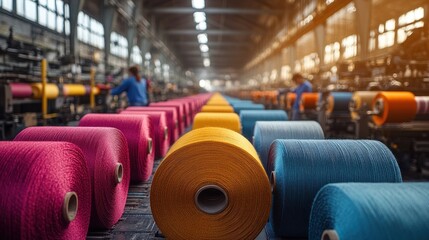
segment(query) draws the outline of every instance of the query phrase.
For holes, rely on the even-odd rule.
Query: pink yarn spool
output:
[[[165,112],[166,114],[168,128],[169,132],[169,136],[170,144],[171,146],[179,137],[179,124],[175,108],[173,107],[152,107],[148,106],[150,107],[129,107],[125,110],[127,111],[146,112],[156,111],[155,112],[161,111],[159,112]]]
[[[92,194],[91,220],[90,225],[91,228],[111,228],[119,219],[122,215],[124,211],[130,179],[130,171],[127,141],[124,136],[119,130],[114,128],[76,127],[31,127],[25,129],[16,136],[15,141],[60,141],[69,142],[77,145],[82,150],[90,171],[91,178]]]
[[[152,103],[151,102],[150,107],[175,107],[178,115],[178,118],[180,126],[180,134],[182,134],[185,132],[186,126],[186,119],[184,107],[183,105],[179,103],[167,102],[158,102],[156,103]]]
[[[154,111],[150,112],[148,111],[144,112],[126,111],[122,111],[119,115],[124,115],[149,116],[150,118],[152,129],[155,141],[155,159],[159,159],[165,156],[168,150],[169,146],[168,130],[166,116],[165,112],[159,112]]]
[[[9,84],[11,91],[13,99],[14,98],[31,98],[32,96],[32,88],[30,84],[22,83],[11,83]]]
[[[1,239],[85,239],[90,221],[91,199],[90,177],[88,168],[81,150],[74,144],[62,142],[8,142],[2,141],[0,145],[0,229]]]
[[[187,118],[188,122],[188,126],[191,125],[193,118],[196,113],[196,109],[193,100],[184,98],[182,99],[173,100],[173,101],[178,102],[185,103],[188,109],[188,113]]]
[[[140,182],[147,181],[150,177],[152,173],[154,160],[154,147],[152,143],[153,136],[150,130],[151,126],[149,117],[114,114],[86,114],[80,121],[79,126],[94,127],[111,127],[119,129],[124,135],[127,140],[129,152],[131,179],[134,182]]]

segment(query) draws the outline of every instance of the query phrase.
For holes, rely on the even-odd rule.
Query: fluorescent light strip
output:
[[[207,25],[206,22],[201,22],[197,24],[196,27],[197,30],[203,31],[207,29]]]
[[[210,59],[206,58],[203,60],[203,64],[205,67],[209,67],[211,63],[210,64]]]
[[[205,1],[203,0],[192,0],[192,7],[196,9],[201,9],[205,8]]]
[[[208,37],[206,33],[200,33],[202,34],[198,34],[197,39],[198,37],[198,41],[200,44],[204,44],[208,43]]]
[[[209,50],[209,49],[208,45],[205,44],[201,44],[200,47],[201,52],[208,52]]]
[[[193,15],[195,23],[198,23],[196,24],[203,22],[207,21],[206,20],[206,14],[203,12],[194,12]]]

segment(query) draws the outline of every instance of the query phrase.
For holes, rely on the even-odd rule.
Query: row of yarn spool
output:
[[[91,92],[97,96],[100,92],[100,87],[96,86],[92,88],[88,85],[74,84],[65,84],[61,85],[61,89],[57,84],[47,84],[46,89],[47,99],[54,99],[60,96],[60,92],[62,92],[62,96],[80,96],[89,95]],[[40,83],[26,84],[28,83],[10,83],[8,85],[10,89],[13,98],[21,99],[24,98],[31,98],[40,99],[42,96],[42,84]]]
[[[427,120],[429,117],[429,96],[416,96],[410,92],[387,92],[365,91],[358,91],[353,93],[349,92],[333,92],[329,93],[326,104],[326,115],[345,114],[349,114],[352,119],[356,120],[363,114],[370,114],[374,123],[379,126],[390,123],[399,123],[410,122],[414,120]],[[312,110],[316,110],[321,100],[321,94],[317,93],[305,93],[301,96],[300,103],[300,109],[302,112]],[[290,111],[296,99],[296,93],[288,93],[286,96],[286,109]]]
[[[155,104],[144,109],[130,109],[119,114],[86,114],[78,127],[32,127],[25,129],[11,142],[0,142],[0,165],[2,170],[0,174],[0,194],[3,198],[0,202],[0,231],[4,239],[85,239],[88,230],[109,229],[119,220],[124,210],[130,182],[144,182],[151,176],[155,152],[162,158],[170,145],[170,136],[175,140],[190,123],[192,115],[198,111],[211,95],[204,94]],[[172,126],[173,132],[167,126]]]
[[[268,224],[277,237],[322,239],[392,239],[392,236],[404,236],[399,239],[425,239],[429,233],[427,196],[428,184],[403,184],[396,160],[388,148],[380,142],[368,140],[324,140],[323,131],[318,123],[310,121],[299,122],[270,119],[262,115],[270,115],[268,110],[247,114],[245,110],[239,109],[240,116],[234,115],[228,107],[224,114],[216,108],[215,113],[199,113],[195,118],[194,130],[180,139],[167,155],[154,177],[151,194],[151,202],[153,214],[158,225],[168,238],[177,239],[254,239],[264,226],[267,208],[271,210]],[[253,141],[254,148],[237,133],[237,126],[241,126],[256,119],[252,135],[247,136]],[[233,110],[236,103],[252,105],[252,103],[231,98],[225,98]],[[211,100],[222,96],[214,95],[208,103],[227,105],[225,101]],[[267,193],[266,178],[270,179],[270,192]],[[354,216],[359,216],[358,221],[349,215],[349,209]],[[266,201],[272,197],[272,206]],[[248,223],[247,219],[253,219],[253,224]],[[228,120],[213,120],[215,117]],[[253,193],[252,198],[248,197],[247,193]],[[225,114],[230,117],[218,117]],[[407,194],[414,198],[406,198]],[[261,170],[266,172],[261,176]]]

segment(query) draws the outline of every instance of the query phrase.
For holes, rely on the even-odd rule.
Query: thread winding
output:
[[[244,136],[251,142],[253,141],[252,137],[253,139],[254,128],[257,121],[285,121],[289,118],[288,117],[285,111],[281,110],[243,110],[240,114],[240,120],[242,125],[242,129],[243,135]]]
[[[229,129],[234,131],[238,133],[241,133],[241,128],[240,119],[238,115],[234,113],[213,113],[201,112],[196,115],[194,120],[193,129],[195,129],[207,127],[219,127]]]

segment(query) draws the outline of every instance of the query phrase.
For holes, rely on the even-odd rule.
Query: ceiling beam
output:
[[[247,8],[216,8],[212,7],[210,8],[206,8],[202,10],[207,14],[232,14],[255,15],[280,15],[284,13],[284,11],[280,10],[267,9]],[[191,7],[166,7],[162,8],[154,8],[146,9],[147,13],[162,14],[190,14],[199,11]]]
[[[210,47],[232,47],[247,48],[254,47],[254,45],[247,41],[245,42],[236,42],[238,41],[230,42],[223,41],[221,42],[213,42],[209,41],[207,45]],[[172,42],[172,45],[177,45],[186,47],[187,46],[194,46],[198,48],[199,44],[197,41],[175,41],[177,42]]]
[[[196,35],[200,33],[206,33],[209,35],[247,35],[258,34],[262,36],[263,32],[259,32],[244,30],[230,30],[232,29],[226,30],[210,30],[202,31],[190,29],[177,29],[175,30],[166,30],[164,33],[168,35]]]

